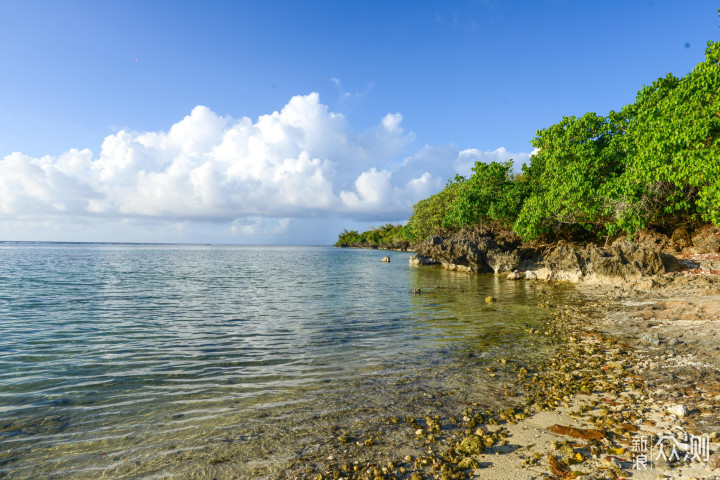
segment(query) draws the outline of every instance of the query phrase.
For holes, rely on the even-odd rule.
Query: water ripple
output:
[[[208,471],[209,450],[234,445],[242,462],[260,458],[270,439],[301,443],[312,437],[313,421],[388,411],[416,398],[425,387],[456,390],[470,378],[455,367],[469,350],[479,362],[498,354],[542,355],[550,340],[540,344],[523,336],[523,328],[543,320],[535,308],[538,293],[527,283],[505,283],[493,277],[460,275],[435,269],[410,269],[405,253],[390,252],[391,264],[380,264],[381,252],[299,247],[221,247],[203,246],[0,244],[0,475],[10,478],[166,478]],[[472,379],[470,384],[492,396],[496,387]],[[487,294],[501,299],[490,307],[483,302]],[[420,287],[423,295],[410,295],[411,289]],[[214,476],[225,479],[221,469]]]

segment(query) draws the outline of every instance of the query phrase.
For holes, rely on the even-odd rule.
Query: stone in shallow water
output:
[[[425,265],[437,265],[440,263],[435,261],[431,258],[424,255],[418,252],[417,254],[410,257],[409,260],[410,265],[416,266]]]
[[[390,261],[391,261],[389,256],[386,256],[382,258],[381,262],[386,263],[390,263]]]

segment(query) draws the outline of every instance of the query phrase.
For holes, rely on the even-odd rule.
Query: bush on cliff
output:
[[[706,60],[681,80],[669,75],[641,89],[634,103],[604,117],[589,113],[580,118],[566,117],[559,123],[539,132],[532,144],[538,149],[525,173],[532,192],[525,201],[513,226],[514,231],[525,239],[533,239],[545,234],[573,237],[585,231],[600,236],[621,233],[632,234],[645,227],[668,231],[682,224],[705,222],[720,223],[720,44],[711,42],[706,51]]]
[[[434,234],[442,228],[444,220],[448,211],[455,202],[466,180],[464,177],[457,175],[455,179],[448,182],[443,190],[438,193],[416,203],[413,207],[413,211],[406,227],[407,233],[411,241],[421,241],[429,236]]]
[[[503,226],[510,226],[516,218],[526,196],[526,181],[512,173],[513,161],[484,163],[478,161],[473,168],[473,175],[457,187],[457,195],[442,219],[442,226],[449,228],[458,228],[491,222],[496,222]]]
[[[678,79],[670,75],[642,89],[634,103],[625,107],[621,112],[628,118],[627,128],[622,138],[623,147],[626,152],[623,173],[607,194],[613,217],[608,229],[632,232],[646,226],[671,228],[678,223],[705,221],[720,225],[720,43],[710,42],[707,47],[705,61],[699,64],[684,78]]]
[[[524,240],[565,238],[574,240],[615,235],[623,233],[632,235],[645,227],[667,233],[682,225],[698,226],[708,222],[720,226],[720,43],[708,42],[705,60],[680,80],[670,74],[641,89],[633,103],[604,117],[591,112],[579,117],[565,117],[557,124],[538,131],[532,143],[537,150],[520,175],[512,174],[512,162],[476,163],[471,178],[456,177],[440,192],[416,204],[406,227],[393,233],[416,243],[445,228],[455,229],[489,223],[511,229]],[[374,238],[373,233],[364,232],[359,239]]]
[[[566,238],[581,236],[586,232],[601,233],[606,220],[603,192],[607,184],[619,175],[622,153],[616,142],[619,126],[613,113],[607,118],[588,112],[580,118],[564,117],[561,122],[538,132],[532,143],[538,151],[531,159],[530,166],[523,169],[528,183],[528,196],[523,203],[513,225],[513,230],[524,239],[533,239],[549,233]]]

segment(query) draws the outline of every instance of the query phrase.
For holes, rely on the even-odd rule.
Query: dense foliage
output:
[[[459,191],[464,187],[465,178],[457,175],[454,180],[448,182],[444,189],[438,193],[418,202],[414,205],[412,214],[406,226],[409,238],[416,241],[426,238],[438,231],[444,226],[444,219],[449,209],[453,206],[457,199]]]
[[[339,241],[368,237],[368,241],[393,238],[420,241],[443,228],[453,229],[490,223],[501,228],[511,229],[525,240],[540,238],[579,238],[611,236],[621,233],[632,234],[645,227],[667,232],[678,226],[708,222],[720,225],[720,43],[710,42],[706,50],[706,59],[680,80],[670,74],[641,89],[633,103],[604,117],[591,112],[579,117],[565,117],[558,123],[538,132],[532,143],[537,150],[520,174],[514,174],[512,162],[476,163],[470,178],[457,177],[440,192],[416,204],[406,227],[388,225],[361,234],[344,231]]]
[[[505,226],[510,226],[517,216],[526,195],[526,181],[512,173],[513,161],[503,163],[493,162],[489,164],[477,162],[473,168],[473,175],[459,185],[455,200],[445,214],[442,220],[442,226],[452,228],[475,225],[494,221]]]
[[[401,225],[386,224],[385,226],[378,227],[374,227],[367,231],[360,233],[354,230],[350,230],[344,229],[340,235],[336,246],[388,246],[410,241],[407,232],[406,227]]]

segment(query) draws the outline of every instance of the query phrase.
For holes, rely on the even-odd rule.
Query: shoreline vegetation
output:
[[[388,424],[413,431],[420,453],[377,463],[361,453],[383,439],[364,439],[357,454],[309,463],[305,473],[312,479],[409,479],[522,478],[591,479],[720,478],[720,138],[720,43],[708,42],[705,60],[682,79],[670,74],[641,89],[633,103],[602,117],[592,112],[579,117],[565,117],[557,124],[538,132],[532,143],[536,150],[520,173],[513,172],[513,162],[476,163],[470,178],[457,176],[440,192],[416,204],[407,225],[387,225],[364,232],[343,230],[335,246],[418,252],[409,261],[415,265],[438,265],[458,272],[503,274],[509,279],[572,282],[585,299],[581,306],[538,305],[555,311],[554,319],[537,335],[553,335],[563,340],[556,356],[543,365],[520,365],[509,359],[517,378],[507,389],[508,396],[519,399],[515,406],[500,411],[468,408],[454,416],[388,419]],[[698,455],[698,444],[691,439],[709,441],[707,450]]]
[[[622,236],[634,237],[643,232],[656,232],[673,238],[679,229],[690,233],[708,225],[720,226],[720,43],[709,42],[702,62],[682,79],[669,74],[640,89],[634,102],[604,116],[591,112],[579,117],[564,117],[559,123],[538,131],[532,142],[535,149],[528,165],[523,165],[520,173],[513,172],[513,162],[475,163],[471,177],[456,176],[438,193],[416,203],[406,225],[387,225],[362,232],[343,230],[335,246],[407,248],[434,235],[442,236],[464,229],[488,230],[521,243],[554,243],[559,241],[609,244]]]

